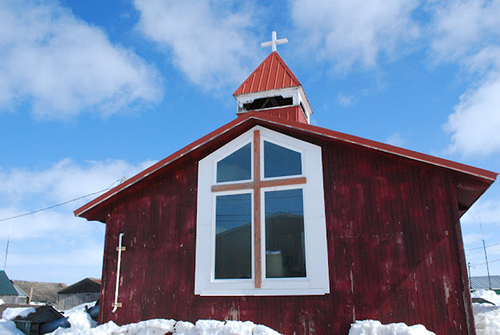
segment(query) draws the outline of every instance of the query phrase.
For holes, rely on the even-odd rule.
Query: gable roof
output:
[[[4,270],[0,270],[0,296],[2,295],[6,295],[17,296],[19,295],[17,291],[12,283],[6,274]]]
[[[55,303],[57,300],[57,293],[62,289],[66,288],[68,286],[64,283],[40,282],[31,281],[27,281],[13,280],[13,283],[27,296],[29,296],[33,287],[33,291],[31,297],[31,301],[36,302],[51,303]]]
[[[461,205],[460,216],[464,213],[495,180],[498,174],[493,172],[448,160],[374,141],[307,124],[297,122],[254,111],[243,114],[232,121],[192,143],[182,149],[160,161],[107,192],[74,211],[75,216],[81,216],[91,220],[106,221],[102,218],[90,217],[86,213],[97,206],[99,206],[122,191],[130,187],[150,175],[194,151],[206,146],[210,143],[216,142],[220,138],[241,133],[255,125],[259,125],[280,131],[285,133],[289,131],[304,133],[334,141],[346,142],[355,145],[422,162],[454,171],[479,179],[486,186],[480,186],[479,189],[467,194],[457,196]]]
[[[101,281],[100,279],[88,278],[84,278],[84,279],[65,288],[58,292],[58,294],[65,294],[86,293],[99,293],[101,288]]]
[[[242,94],[252,93],[269,90],[300,86],[301,84],[276,51],[270,54],[254,71],[241,85],[234,93],[234,96]]]
[[[40,306],[35,308],[35,312],[31,313],[24,317],[18,316],[13,320],[16,322],[22,321],[26,322],[28,321],[34,323],[44,323],[63,318],[64,316],[51,306]]]

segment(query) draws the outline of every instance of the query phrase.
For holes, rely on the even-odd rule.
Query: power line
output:
[[[483,249],[483,247],[477,247],[475,248],[465,249],[465,251],[469,251]],[[486,246],[487,248],[500,245],[500,243],[495,243],[497,244],[488,245]]]
[[[105,189],[98,191],[85,195],[54,205],[44,208],[29,212],[6,218],[0,219],[0,222],[6,221],[22,217],[27,216],[44,211],[64,205],[72,202],[80,200],[87,197],[101,193],[102,193],[109,190],[118,182],[122,182],[126,180],[126,177],[122,177],[114,182],[108,187]]]
[[[488,263],[485,262],[482,263],[472,264],[474,266],[484,265]],[[497,260],[488,261],[489,264],[490,263],[499,262],[500,260],[500,259],[495,259]]]

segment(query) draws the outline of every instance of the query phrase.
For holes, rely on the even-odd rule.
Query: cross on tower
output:
[[[272,46],[272,50],[273,52],[277,51],[277,45],[281,44],[288,43],[288,42],[287,38],[285,38],[277,40],[277,36],[276,31],[273,31],[272,34],[272,40],[270,41],[261,43],[261,47],[265,47]]]

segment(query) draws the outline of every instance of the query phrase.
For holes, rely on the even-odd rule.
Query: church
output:
[[[475,334],[474,324],[460,223],[460,218],[496,179],[497,173],[397,147],[311,125],[312,110],[302,85],[276,51],[276,44],[284,43],[273,34],[273,51],[234,93],[237,103],[237,118],[150,167],[75,211],[76,216],[106,224],[99,321],[123,324],[158,318],[196,322],[200,319],[252,321],[272,328],[283,334],[347,334],[351,324],[357,320],[375,319],[385,323],[421,324],[437,334]]]

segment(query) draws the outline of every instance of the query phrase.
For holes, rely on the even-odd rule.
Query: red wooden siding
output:
[[[322,146],[329,258],[330,294],[323,296],[261,297],[202,297],[194,295],[195,250],[196,242],[197,161],[216,148],[216,144],[193,151],[118,194],[102,208],[91,209],[89,216],[107,217],[107,225],[103,271],[103,296],[100,314],[100,322],[112,321],[121,324],[154,318],[166,318],[193,322],[199,319],[247,320],[266,325],[284,334],[347,334],[350,324],[356,320],[377,319],[385,323],[395,322],[420,323],[437,334],[474,334],[470,305],[466,298],[467,280],[460,232],[456,188],[456,177],[464,178],[462,174],[439,167],[347,143],[297,132],[296,136]],[[119,300],[124,306],[111,314],[115,288],[118,234],[124,232],[124,244],[128,250],[123,253]],[[220,140],[225,142],[238,134],[233,134]]]
[[[283,107],[270,109],[266,109],[257,111],[259,113],[270,115],[282,119],[308,124],[303,111],[300,106],[291,106],[289,107]],[[245,114],[239,114],[240,117]]]

